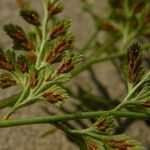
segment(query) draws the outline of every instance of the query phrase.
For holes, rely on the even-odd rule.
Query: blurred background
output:
[[[56,129],[50,125],[31,125],[31,126],[4,128],[0,129],[0,150],[71,150],[78,150],[77,146],[70,141],[68,139],[62,132]],[[68,86],[76,93],[81,95],[85,95],[89,91],[96,96],[100,96],[104,98],[109,98],[110,94],[112,99],[121,99],[126,93],[126,87],[122,79],[118,74],[118,71],[115,66],[111,61],[107,61],[95,64],[88,70],[84,71],[70,82]],[[61,0],[64,4],[64,10],[59,17],[67,18],[71,19],[71,30],[75,36],[75,46],[74,46],[77,50],[83,48],[87,42],[91,36],[95,31],[95,23],[92,18],[91,15],[81,9],[81,0]],[[60,110],[44,102],[38,102],[33,105],[27,107],[17,111],[13,116],[13,118],[22,118],[36,116],[41,116],[49,114],[67,112],[74,112],[82,110],[87,110],[84,107],[84,102],[88,101],[86,97],[82,97],[83,103],[78,100],[77,95],[71,97],[64,105],[64,107]],[[16,3],[16,0],[0,0],[0,33],[1,37],[0,42],[0,47],[7,49],[11,47],[12,43],[11,39],[7,36],[3,30],[3,25],[8,23],[12,23],[21,25],[27,31],[31,29],[31,26],[26,23],[19,15],[19,10]],[[120,120],[120,124],[118,126],[117,133],[121,133],[124,132],[138,140],[144,145],[146,150],[150,150],[150,128],[145,121]],[[104,18],[108,15],[109,11],[107,0],[91,0],[92,5],[94,13],[100,17]],[[11,87],[11,88],[0,91],[0,99],[3,99],[20,92],[21,91],[20,87]],[[77,122],[73,121],[68,123],[72,126],[76,126],[78,128],[86,127],[92,123],[92,120],[86,120],[86,119],[81,122]],[[40,0],[31,0],[32,8],[34,8],[42,14],[42,9]],[[88,103],[93,107],[87,109],[90,110],[97,110],[105,108],[105,104],[100,105],[96,103]],[[98,45],[99,44],[97,41],[105,42],[106,34],[102,32],[96,36],[96,41]],[[8,109],[6,108],[0,111],[0,117],[3,116]],[[90,56],[90,52],[85,55]]]

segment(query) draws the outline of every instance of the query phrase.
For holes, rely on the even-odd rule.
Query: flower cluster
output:
[[[59,21],[55,19],[50,19],[62,11],[62,4],[56,1],[47,0],[43,2],[44,8],[44,20],[42,21],[37,11],[32,9],[28,7],[21,7],[20,14],[25,21],[30,24],[34,26],[35,31],[27,33],[19,25],[9,24],[4,26],[4,29],[9,36],[13,41],[13,45],[12,50],[4,52],[3,50],[0,50],[0,67],[1,71],[0,82],[1,87],[4,88],[11,86],[15,84],[19,84],[23,86],[23,91],[21,96],[18,100],[18,102],[14,105],[15,109],[23,106],[29,103],[44,99],[53,104],[60,102],[63,102],[64,99],[68,98],[66,91],[62,88],[62,84],[68,82],[71,76],[71,72],[75,67],[77,63],[82,58],[73,49],[72,45],[74,40],[73,34],[68,32],[68,28],[70,27],[70,20],[64,19]],[[18,1],[20,6],[24,5],[23,1]],[[51,24],[50,25],[49,20],[51,20]]]

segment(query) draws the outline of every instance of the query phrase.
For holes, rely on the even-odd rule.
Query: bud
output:
[[[24,19],[25,20],[29,23],[36,26],[40,26],[41,25],[40,20],[40,18],[37,12],[33,10],[22,10],[21,9],[20,14]]]

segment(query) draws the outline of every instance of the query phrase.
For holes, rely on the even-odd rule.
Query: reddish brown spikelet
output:
[[[60,7],[58,7],[60,6],[53,3],[49,0],[48,5],[48,9],[47,7],[49,14],[54,15],[58,14],[58,13],[62,12],[62,8]]]
[[[13,66],[10,62],[4,55],[3,53],[0,53],[0,68],[5,70],[12,71],[14,70]]]
[[[43,95],[44,98],[49,102],[53,104],[59,101],[62,101],[63,100],[63,96],[62,98],[61,94],[56,93],[52,92],[45,92]]]
[[[63,39],[62,41],[58,42],[52,51],[50,51],[46,58],[46,62],[52,63],[54,61],[67,49],[69,48],[72,42],[72,40]]]
[[[0,77],[0,85],[2,88],[6,88],[12,86],[16,84],[16,81],[12,80],[11,78],[7,77],[3,76],[5,77]]]
[[[27,40],[27,39],[24,33],[22,32],[14,32],[16,33],[12,33],[8,34],[10,35],[10,37],[19,42],[26,42]]]
[[[99,132],[103,132],[103,133],[107,131],[108,127],[110,126],[108,122],[107,123],[107,119],[103,118],[103,119],[99,121],[96,125],[97,129]]]
[[[142,59],[141,56],[141,48],[139,44],[137,43],[135,43],[129,48],[128,53],[128,77],[129,83],[135,83],[138,77],[139,72],[141,68]]]
[[[4,29],[9,36],[16,41],[21,42],[27,41],[27,38],[23,30],[20,26],[12,24],[8,24],[4,26]]]
[[[35,88],[38,82],[38,77],[37,73],[33,72],[30,76],[29,83],[30,81],[30,86],[32,89]]]
[[[29,51],[33,50],[34,51],[35,50],[35,46],[32,42],[28,40],[28,41],[21,42],[19,43],[24,49]]]
[[[65,39],[61,41],[56,45],[56,47],[54,49],[55,53],[59,53],[64,51],[65,50],[71,46],[69,45],[73,42],[72,41]]]
[[[40,18],[37,12],[33,10],[21,10],[20,15],[29,23],[33,25],[37,26],[41,25],[40,21],[39,17]]]
[[[14,70],[12,63],[11,65],[10,62],[6,61],[7,62],[1,61],[0,62],[0,68],[5,70],[12,71]]]
[[[67,73],[74,69],[74,65],[72,59],[70,59],[68,60],[62,64],[60,68],[59,68],[57,72],[58,74],[62,74]]]
[[[55,38],[60,35],[66,33],[66,32],[63,25],[58,25],[60,26],[55,27],[51,33],[50,37],[51,35],[51,38]]]
[[[116,149],[117,150],[128,150],[134,146],[132,144],[128,144],[125,140],[121,140],[109,139],[108,141],[108,145],[112,148]]]
[[[31,42],[33,41],[31,41],[26,37],[25,33],[21,27],[17,25],[9,24],[7,25],[6,26],[5,24],[4,29],[9,36],[14,40],[14,45],[15,43],[14,47],[19,47],[20,49],[20,47],[25,49],[26,50],[35,50],[35,45]]]

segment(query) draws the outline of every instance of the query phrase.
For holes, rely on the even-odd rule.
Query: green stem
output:
[[[3,118],[4,120],[8,120],[11,115],[18,109],[18,107],[14,107],[11,109],[12,110],[8,112]]]
[[[0,109],[2,109],[6,107],[13,106],[20,96],[20,94],[15,94],[17,95],[12,95],[12,96],[2,100],[0,100]]]
[[[116,111],[94,111],[92,112],[87,112],[72,114],[67,114],[51,116],[43,117],[34,117],[29,119],[25,119],[7,120],[0,120],[0,126],[1,128],[4,127],[21,126],[24,125],[41,124],[53,123],[58,122],[63,122],[69,120],[76,120],[86,118],[93,118],[100,117],[102,115],[110,115],[116,117],[125,117],[137,119],[146,119],[146,120],[150,119],[150,115],[145,113],[130,112]]]
[[[150,75],[150,70],[141,81],[133,88],[132,88],[131,92],[130,90],[129,92],[125,98],[114,110],[117,111],[115,110],[119,110],[125,105],[126,105],[127,102],[136,91],[147,79]]]
[[[48,39],[47,34],[47,26],[49,17],[48,13],[47,6],[48,5],[44,4],[44,17],[42,27],[42,42],[40,48],[38,52],[38,58],[37,56],[36,66],[37,70],[41,70],[40,69],[42,66],[40,63],[42,55],[43,50]]]
[[[83,63],[76,69],[72,72],[72,75],[73,77],[77,75],[81,72],[85,70],[91,66],[92,65],[96,63],[105,61],[114,59],[124,56],[124,53],[116,53],[118,54],[109,55],[111,56],[101,57],[95,57]]]

